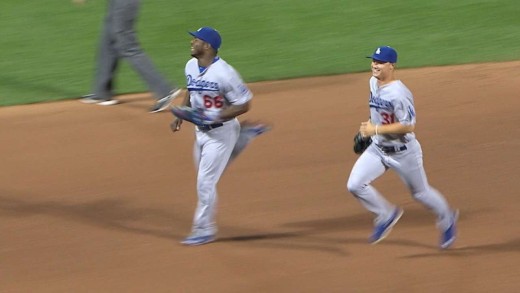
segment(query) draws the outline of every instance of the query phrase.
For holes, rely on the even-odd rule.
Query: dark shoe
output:
[[[149,112],[152,113],[156,113],[165,110],[172,102],[181,92],[181,89],[174,89],[166,96],[158,100],[155,104],[150,110]]]
[[[83,103],[90,104],[96,104],[104,106],[114,105],[118,103],[118,101],[113,99],[101,99],[96,96],[93,94],[89,94],[84,96],[79,100]]]

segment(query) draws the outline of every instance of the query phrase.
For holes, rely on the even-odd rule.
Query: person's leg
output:
[[[138,17],[140,2],[139,0],[114,0],[113,28],[115,36],[115,47],[120,57],[128,61],[133,68],[146,83],[149,88],[155,95],[157,100],[169,95],[174,88],[158,71],[148,56],[143,51],[138,41],[134,27]]]
[[[415,141],[408,144],[409,149],[400,156],[399,163],[394,168],[408,187],[414,199],[418,201],[437,215],[437,226],[441,232],[441,238],[440,245],[442,249],[447,248],[455,241],[456,235],[455,225],[458,217],[458,212],[450,209],[449,205],[444,196],[436,189],[429,185],[423,163],[422,150],[419,141]]]
[[[431,210],[438,216],[438,224],[440,229],[444,229],[451,225],[453,214],[444,196],[437,190],[429,185],[423,164],[423,156],[421,147],[418,141],[413,141],[407,144],[408,148],[409,149],[396,156],[396,160],[400,163],[391,166],[399,175],[410,191],[414,199],[418,201]]]
[[[387,170],[387,166],[383,162],[382,153],[372,144],[366,149],[356,162],[349,177],[347,184],[347,189],[357,197],[365,208],[376,215],[374,222],[374,229],[372,234],[369,239],[370,243],[374,244],[379,242],[387,236],[403,214],[403,210],[387,201],[371,184],[374,180],[382,175]]]
[[[94,98],[101,100],[109,100],[113,97],[114,77],[118,63],[118,54],[112,45],[113,41],[113,36],[111,32],[111,21],[110,16],[107,16],[105,20],[104,26],[102,29],[97,55],[96,67],[92,93],[94,94]]]
[[[347,183],[347,188],[361,203],[365,208],[376,215],[375,223],[378,224],[385,222],[392,216],[392,212],[395,210],[395,206],[387,201],[371,184],[371,183],[385,172],[387,168],[382,162],[381,158],[373,145],[371,145],[365,151],[357,160],[353,167]]]
[[[271,126],[267,124],[263,123],[256,122],[242,121],[241,126],[240,133],[237,141],[233,149],[228,165],[240,154],[242,153],[244,149],[248,146],[253,139],[262,134],[270,130]]]
[[[213,130],[207,133],[197,132],[197,143],[194,151],[196,167],[198,171],[197,178],[197,187],[198,201],[193,221],[193,227],[190,237],[213,235],[217,234],[217,229],[215,221],[217,198],[217,184],[224,171],[232,151],[233,146],[238,138],[239,128],[238,121]]]

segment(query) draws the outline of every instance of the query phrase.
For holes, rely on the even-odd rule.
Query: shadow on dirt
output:
[[[479,256],[485,254],[507,254],[515,252],[520,252],[520,237],[503,243],[498,243],[479,245],[470,246],[458,247],[451,248],[443,251],[435,253],[414,254],[402,257],[408,259],[418,258],[435,257],[464,257]]]
[[[121,199],[106,199],[83,203],[68,203],[53,201],[43,201],[39,202],[32,200],[22,200],[23,196],[17,196],[16,198],[0,195],[0,217],[30,217],[40,215],[61,218],[65,220],[98,227],[132,233],[137,233],[157,237],[172,239],[180,239],[182,235],[176,235],[172,228],[177,227],[190,227],[190,219],[184,219],[176,218],[173,211],[167,211],[159,209],[131,207],[128,202]]]

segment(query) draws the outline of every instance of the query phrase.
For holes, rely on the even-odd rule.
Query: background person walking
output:
[[[179,94],[179,90],[168,82],[157,70],[150,59],[143,51],[140,46],[135,29],[135,25],[137,20],[140,6],[140,0],[109,0],[103,30],[101,34],[97,56],[97,61],[92,93],[83,97],[81,101],[85,103],[104,105],[113,105],[119,102],[113,98],[114,92],[114,84],[115,74],[121,59],[125,59],[146,83],[155,96],[156,102],[150,109],[151,113],[159,112],[167,108],[175,97]],[[74,3],[81,4],[88,0],[73,0]]]

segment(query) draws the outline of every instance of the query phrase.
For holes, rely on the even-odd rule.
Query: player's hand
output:
[[[369,137],[375,134],[375,127],[369,120],[365,122],[362,122],[360,127],[359,129],[359,133],[364,137]]]
[[[181,125],[183,121],[184,120],[180,119],[176,118],[170,125],[171,130],[175,133],[176,132],[180,130],[181,129]]]

